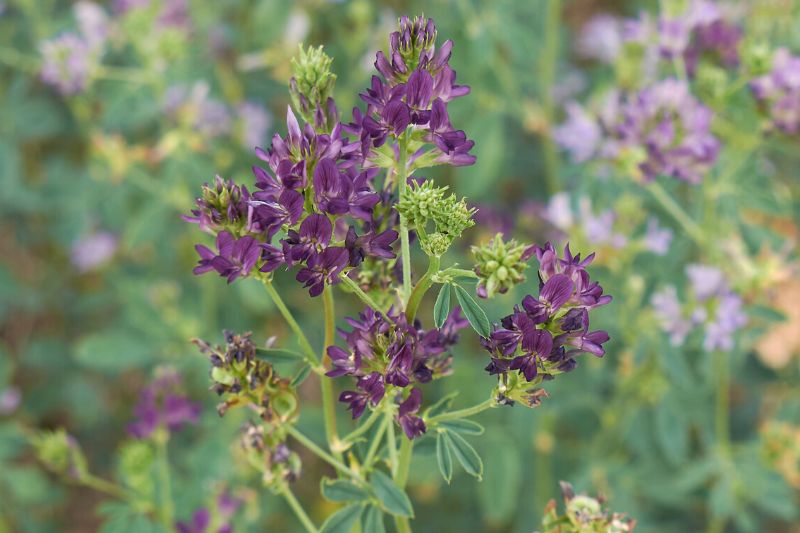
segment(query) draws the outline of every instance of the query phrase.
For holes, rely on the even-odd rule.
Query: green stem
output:
[[[295,319],[293,315],[283,301],[279,294],[274,287],[269,279],[261,276],[261,280],[266,290],[290,328],[296,335],[303,351],[306,353],[307,361],[312,367],[319,367],[320,363],[314,350],[308,340],[302,329]]]
[[[90,474],[89,476],[81,480],[82,485],[95,490],[123,500],[127,500],[136,499],[134,495],[130,493],[120,486],[108,481]]]
[[[428,269],[421,279],[418,281],[411,294],[406,307],[406,317],[409,324],[413,323],[415,316],[423,298],[433,283],[433,276],[439,272],[440,264],[440,258],[436,256],[430,256]]]
[[[401,438],[401,443],[397,469],[395,473],[394,480],[399,488],[404,489],[407,483],[413,451],[414,441],[407,438]],[[409,519],[406,517],[395,516],[395,524],[399,533],[406,533],[411,532]]]
[[[341,452],[338,451],[340,446],[336,426],[336,414],[334,393],[332,380],[324,375],[320,376],[324,421],[326,436],[328,443],[336,458],[341,460]],[[327,367],[330,363],[330,359],[325,351],[327,347],[333,345],[335,340],[335,311],[332,290],[330,286],[326,285],[323,294],[323,299],[325,322],[324,346],[322,356],[322,362],[323,368]]]
[[[402,300],[405,304],[410,297],[411,291],[411,268],[410,245],[408,223],[404,216],[400,214],[400,231],[403,278],[402,295]],[[399,191],[399,195],[402,200],[407,188],[407,155],[408,135],[407,132],[401,136],[399,144],[399,162],[396,168]]]
[[[364,464],[365,468],[370,468],[375,458],[384,434],[386,431],[388,425],[393,423],[391,417],[384,416],[382,422],[373,438],[366,456],[364,460]],[[381,411],[375,411],[383,414],[385,414]]]
[[[560,190],[559,169],[559,163],[557,149],[550,133],[550,129],[555,121],[555,105],[553,93],[559,50],[559,34],[561,23],[561,0],[549,0],[547,4],[544,41],[542,60],[540,71],[542,111],[547,125],[546,135],[542,138],[546,182],[549,193],[554,194]]]
[[[706,244],[705,236],[702,230],[698,225],[675,201],[659,183],[652,182],[646,185],[647,189],[656,200],[674,219],[697,244],[702,247]]]
[[[366,433],[377,420],[381,418],[382,412],[376,409],[370,415],[365,422],[360,425],[359,427],[341,439],[342,443],[351,443]]]
[[[450,267],[440,272],[440,276],[461,277],[472,278],[474,279],[478,277],[476,273],[472,270]]]
[[[455,411],[449,412],[430,418],[427,422],[430,426],[440,422],[450,420],[465,418],[473,416],[485,410],[495,407],[496,403],[495,398],[490,398],[481,403],[474,406]]]
[[[360,476],[347,467],[345,464],[324,450],[310,439],[293,426],[287,424],[286,429],[287,433],[310,451],[329,464],[339,472],[360,481]]]
[[[714,354],[715,373],[717,378],[715,410],[715,426],[716,436],[721,453],[727,457],[730,449],[729,402],[730,372],[726,353],[718,349]]]
[[[388,318],[378,304],[365,292],[361,288],[358,283],[345,274],[341,274],[340,278],[345,285],[365,304],[380,313],[388,322]]]
[[[280,492],[287,502],[308,533],[316,533],[319,531],[294,495],[290,488],[286,484],[281,488]]]
[[[393,416],[392,410],[386,410],[386,436],[388,451],[390,466],[393,477],[396,475],[398,464],[398,454],[397,450]]]
[[[154,438],[157,449],[157,469],[161,491],[160,498],[160,510],[161,520],[165,531],[174,531],[174,510],[171,487],[171,476],[169,466],[168,449],[169,433],[166,429],[162,428],[155,433]]]

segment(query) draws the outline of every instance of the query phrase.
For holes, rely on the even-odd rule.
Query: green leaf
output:
[[[487,338],[490,334],[491,330],[491,325],[485,312],[475,300],[464,288],[459,285],[453,284],[455,290],[457,299],[467,319],[474,330],[483,337]]]
[[[484,433],[484,428],[480,423],[465,419],[455,419],[453,420],[446,420],[438,423],[439,427],[464,434],[475,435],[480,435]]]
[[[452,478],[453,465],[452,460],[452,455],[450,449],[452,445],[446,432],[442,432],[437,435],[436,444],[437,463],[441,474],[444,480],[449,484]]]
[[[291,382],[291,387],[297,387],[305,381],[310,374],[311,370],[311,366],[307,364],[304,364],[297,373],[294,377]]]
[[[483,469],[483,464],[480,457],[472,446],[462,437],[457,433],[450,431],[446,431],[450,441],[452,451],[456,458],[467,473],[479,479],[482,479]]]
[[[768,322],[782,322],[787,320],[788,316],[784,313],[773,308],[762,305],[755,304],[749,306],[748,309],[750,315]]]
[[[327,518],[320,529],[320,533],[350,533],[351,529],[360,518],[365,506],[361,503],[357,503],[346,506]]]
[[[323,477],[320,482],[321,492],[323,496],[330,501],[335,502],[360,502],[369,498],[369,493],[364,489],[358,486],[352,482],[344,479],[333,480]]]
[[[162,529],[152,522],[144,515],[133,508],[127,503],[113,502],[108,502],[103,504],[99,508],[99,513],[105,517],[105,520],[99,531],[102,533],[156,533]]]
[[[655,411],[655,432],[660,446],[669,463],[675,466],[682,465],[685,461],[689,451],[688,430],[685,417],[680,406],[676,403],[674,398],[668,396],[664,398],[660,406]]]
[[[271,363],[293,362],[304,359],[304,356],[298,352],[285,349],[260,348],[256,350],[256,355],[260,358]]]
[[[368,507],[362,518],[362,532],[367,533],[385,533],[386,529],[385,528],[383,516],[383,510],[376,506],[373,505]]]
[[[450,310],[450,303],[451,287],[449,283],[442,284],[442,286],[435,302],[433,311],[434,317],[434,322],[437,328],[441,328],[448,315]]]
[[[85,367],[104,372],[115,373],[137,367],[141,367],[152,360],[152,354],[150,348],[142,342],[141,336],[121,331],[106,331],[106,332],[87,335],[78,341],[73,352],[75,360]]]
[[[386,510],[396,516],[413,517],[413,508],[410,500],[403,490],[398,487],[390,477],[377,469],[372,475],[372,487],[376,496]]]

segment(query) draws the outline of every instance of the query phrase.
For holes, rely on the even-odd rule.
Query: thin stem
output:
[[[373,438],[366,456],[364,460],[364,464],[365,468],[369,468],[374,460],[378,450],[384,434],[386,431],[388,425],[393,423],[392,418],[384,416],[382,422]],[[382,411],[381,414],[385,414]]]
[[[290,488],[284,484],[280,491],[287,502],[308,533],[316,533],[319,531],[294,495]]]
[[[320,364],[315,352],[308,340],[302,329],[295,319],[293,315],[283,301],[279,294],[273,286],[271,281],[265,277],[261,277],[262,282],[267,292],[275,304],[281,314],[297,337],[301,347],[306,354],[308,363],[313,367],[318,367]]]
[[[652,182],[646,185],[646,188],[656,200],[675,220],[696,243],[701,247],[705,245],[706,241],[705,236],[702,230],[698,225],[675,201],[659,183]]]
[[[377,420],[381,418],[382,412],[376,409],[370,415],[364,423],[363,423],[356,429],[341,439],[342,443],[351,443],[366,433]]]
[[[353,478],[357,480],[361,479],[359,475],[354,472],[343,463],[324,450],[310,439],[293,426],[287,425],[287,433],[310,451],[329,464],[339,472],[345,475]]]
[[[168,450],[169,432],[163,428],[157,431],[154,439],[156,443],[157,451],[157,469],[161,491],[160,498],[160,510],[161,520],[166,531],[174,531],[174,510],[171,487],[171,476],[169,466]]]
[[[411,294],[406,307],[406,317],[409,324],[413,323],[415,316],[423,298],[433,283],[433,276],[439,272],[440,264],[440,258],[436,256],[430,256],[428,269],[421,279],[418,281]]]
[[[723,455],[727,456],[730,449],[729,402],[730,372],[726,353],[720,350],[714,351],[714,362],[717,381],[716,391],[715,414],[715,425],[716,437],[721,451]]]
[[[395,525],[397,529],[398,533],[413,533],[410,526],[409,519],[405,517],[395,516]]]
[[[490,398],[481,403],[474,406],[455,411],[449,412],[430,418],[427,422],[430,426],[440,422],[450,420],[465,418],[473,416],[485,410],[495,407],[496,403],[495,398]]]
[[[544,42],[540,72],[542,110],[547,126],[547,130],[542,140],[546,182],[549,193],[553,194],[560,190],[559,175],[559,163],[557,150],[550,131],[555,119],[555,103],[553,95],[553,89],[555,85],[555,77],[559,51],[559,35],[561,24],[561,0],[548,0],[547,5]]]
[[[411,293],[411,268],[410,245],[408,224],[406,219],[401,213],[400,218],[400,232],[401,244],[403,285],[402,288],[402,302],[407,303]],[[401,136],[399,144],[399,162],[396,168],[400,198],[402,199],[407,189],[407,152],[408,136],[407,132]]]
[[[81,483],[87,487],[120,499],[125,500],[135,499],[134,495],[130,493],[120,486],[106,480],[90,474],[87,478],[81,479]]]
[[[378,304],[365,292],[361,288],[358,283],[345,274],[341,274],[340,278],[345,286],[351,289],[354,294],[365,304],[380,313],[388,322],[388,318]]]
[[[472,278],[478,278],[477,274],[472,270],[450,267],[440,272],[441,276],[461,277]]]
[[[394,476],[394,480],[399,488],[404,489],[407,482],[413,451],[414,441],[407,438],[401,438],[401,444],[397,469]],[[411,531],[409,519],[406,517],[395,516],[395,524],[399,533],[406,533]]]
[[[336,426],[336,418],[335,401],[332,380],[321,374],[320,378],[324,420],[326,436],[329,446],[337,459],[341,460],[341,452],[338,451],[339,445],[339,441]],[[322,356],[322,362],[323,368],[329,365],[330,359],[325,351],[327,347],[334,344],[335,326],[335,312],[334,301],[331,287],[326,285],[323,294],[323,299],[325,322],[324,346]]]
[[[398,464],[398,456],[394,425],[393,414],[389,409],[386,412],[386,437],[391,471],[393,476],[396,475]]]

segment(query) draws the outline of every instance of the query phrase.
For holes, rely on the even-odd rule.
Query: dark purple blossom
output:
[[[422,394],[420,390],[413,387],[407,399],[399,404],[397,420],[409,440],[420,436],[426,432],[426,426],[424,420],[416,415],[421,407],[422,398]]]
[[[349,260],[349,255],[347,249],[342,247],[329,247],[320,253],[311,255],[307,262],[307,266],[302,268],[297,274],[296,279],[309,289],[309,293],[312,297],[320,295],[324,289],[325,283],[331,284],[335,284],[340,281],[338,276],[348,264]]]
[[[221,277],[226,277],[229,284],[241,276],[248,276],[261,255],[261,250],[256,240],[250,236],[245,236],[237,239],[227,231],[222,231],[216,237],[217,253],[202,245],[196,245],[196,250],[200,256],[200,261],[194,270],[194,274],[201,274],[213,270],[217,271]]]
[[[155,378],[152,383],[141,391],[139,401],[134,409],[135,420],[128,427],[128,432],[134,437],[140,439],[148,438],[159,428],[164,428],[171,432],[175,432],[188,423],[197,423],[201,410],[201,406],[191,401],[181,393],[181,379],[179,374],[173,370],[167,369]]]

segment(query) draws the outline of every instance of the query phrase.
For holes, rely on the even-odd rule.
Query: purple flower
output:
[[[672,230],[659,227],[657,218],[649,217],[647,223],[646,232],[644,238],[644,245],[646,249],[658,255],[665,255],[668,253],[673,236]]]
[[[181,379],[178,373],[170,369],[165,369],[154,379],[152,383],[141,391],[139,401],[133,410],[136,418],[128,427],[128,431],[134,438],[143,439],[150,437],[157,428],[164,428],[171,432],[175,432],[181,429],[187,423],[195,424],[199,419],[201,408],[199,404],[192,402],[180,393]]]
[[[578,43],[578,51],[583,57],[610,64],[614,62],[621,52],[623,43],[622,36],[622,25],[620,20],[612,15],[600,14],[593,17],[582,27]]]
[[[205,508],[199,508],[192,516],[191,520],[187,522],[177,522],[175,525],[178,533],[207,533],[208,529],[211,524],[211,516],[209,510]]]
[[[363,413],[369,402],[373,407],[378,405],[382,399],[385,393],[384,378],[379,372],[374,372],[359,378],[357,384],[357,391],[345,391],[340,394],[339,401],[345,403],[349,404],[348,409],[351,411],[353,420],[359,418]]]
[[[426,432],[426,426],[422,418],[415,416],[418,412],[421,406],[422,394],[420,390],[413,387],[407,399],[400,403],[398,411],[397,421],[402,428],[408,439],[412,440]]]
[[[600,143],[602,132],[596,119],[592,116],[581,106],[575,102],[568,102],[565,106],[567,117],[566,121],[553,129],[553,138],[558,145],[569,152],[574,163],[581,163],[589,160],[595,153]]]
[[[247,277],[261,255],[261,250],[256,240],[250,236],[245,236],[237,239],[225,230],[217,235],[216,243],[218,251],[216,254],[208,248],[202,245],[196,245],[195,248],[201,258],[194,270],[194,274],[201,274],[213,270],[217,271],[220,276],[227,277],[229,284],[242,275]]]
[[[318,254],[312,254],[305,267],[300,270],[296,277],[297,281],[302,282],[304,287],[309,288],[309,293],[313,298],[319,295],[323,292],[325,283],[332,285],[340,282],[339,275],[348,264],[349,260],[349,255],[347,249],[342,247],[330,247]]]
[[[99,232],[80,239],[72,245],[70,253],[70,260],[74,267],[81,273],[87,272],[95,269],[110,260],[116,252],[118,245],[118,240],[113,234],[106,232]]]
[[[97,65],[97,55],[90,43],[84,38],[74,33],[65,33],[59,36],[41,43],[40,50],[43,57],[43,62],[40,75],[43,82],[54,87],[62,94],[67,96],[76,94],[85,89],[92,74]]]
[[[213,185],[203,184],[201,197],[196,200],[196,209],[192,209],[191,215],[183,215],[182,219],[188,222],[197,224],[203,231],[214,233],[229,226],[234,226],[241,229],[251,229],[253,209],[250,203],[250,194],[246,187],[237,185],[231,180],[226,181],[217,175]]]
[[[549,357],[553,347],[553,337],[549,331],[534,328],[523,331],[522,340],[522,347],[524,354],[516,357],[512,360],[509,369],[514,370],[518,370],[528,381],[532,381],[536,378],[538,371],[539,360]]]
[[[800,132],[800,57],[794,56],[785,48],[780,48],[775,52],[772,64],[772,70],[768,73],[755,79],[750,82],[750,87],[755,97],[761,104],[774,127],[787,134],[794,135]]]
[[[678,298],[676,290],[674,286],[669,286],[664,289],[654,294],[651,298],[651,304],[658,318],[661,322],[662,328],[665,332],[669,334],[670,341],[673,346],[681,345],[693,327],[692,321],[685,316],[682,305]]]

